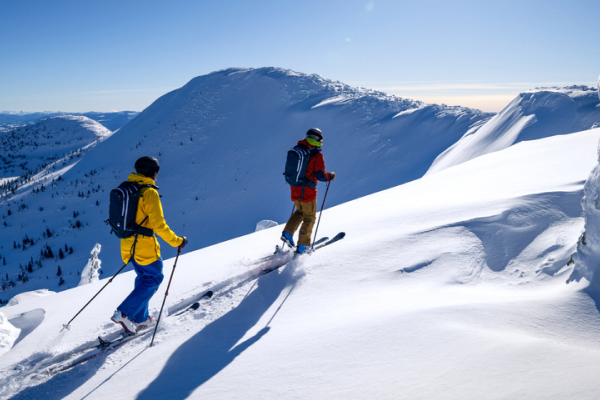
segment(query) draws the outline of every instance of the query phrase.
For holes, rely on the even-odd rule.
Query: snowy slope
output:
[[[133,285],[133,273],[118,277],[66,332],[59,329],[106,281],[102,281],[0,309],[11,320],[28,327],[29,333],[0,359],[1,398],[28,399],[152,399],[217,398],[240,399],[355,399],[370,398],[451,399],[564,398],[594,399],[598,391],[600,315],[593,301],[583,292],[585,281],[564,285],[571,269],[564,266],[583,227],[580,204],[583,183],[596,161],[600,129],[524,142],[415,181],[325,210],[319,232],[330,236],[341,230],[348,232],[344,240],[259,279],[243,281],[244,274],[255,269],[251,262],[267,252],[280,233],[276,227],[180,256],[167,304],[172,310],[211,287],[217,288],[214,298],[194,314],[169,318],[159,331],[155,347],[147,348],[149,336],[132,342],[114,353],[53,377],[36,368],[47,358],[116,329],[107,319]],[[167,279],[150,305],[155,310],[160,306]],[[167,277],[173,261],[165,261]]]
[[[183,87],[160,98],[117,133],[93,149],[76,164],[65,165],[44,183],[49,190],[32,194],[43,182],[33,182],[0,206],[0,212],[7,227],[0,226],[0,256],[7,260],[6,273],[18,286],[0,294],[0,299],[6,300],[18,292],[45,288],[59,290],[77,285],[81,272],[95,243],[102,244],[102,271],[113,275],[120,267],[119,242],[103,222],[107,217],[108,193],[129,175],[137,158],[143,155],[157,156],[162,166],[158,180],[167,222],[176,233],[190,238],[190,248],[195,249],[252,232],[260,220],[286,221],[291,211],[289,189],[282,176],[286,152],[313,126],[321,127],[325,136],[324,153],[327,167],[338,175],[328,194],[327,206],[332,206],[421,177],[439,154],[459,139],[473,126],[489,118],[489,114],[465,108],[429,105],[365,89],[359,89],[319,77],[275,68],[257,69],[228,69],[195,78]],[[66,247],[74,251],[63,259],[43,259],[41,267],[34,265],[26,283],[16,280],[26,267],[37,261],[46,245],[55,253]],[[34,244],[14,249],[14,241],[34,239]],[[165,258],[174,255],[174,249],[163,246]],[[58,265],[63,273],[64,285],[59,287]],[[49,238],[43,236],[47,227],[54,234]]]
[[[552,135],[558,135],[576,132],[600,126],[600,103],[597,98],[599,94],[597,89],[584,86],[573,86],[562,88],[541,88],[520,94],[506,107],[482,126],[475,127],[468,132],[455,144],[442,153],[435,161],[427,173],[435,173],[451,166],[459,164],[484,154],[504,149],[516,143],[526,140],[533,140]]]
[[[105,139],[113,133],[99,123],[86,117],[80,116],[60,116],[44,119],[34,124],[22,126],[0,134],[2,166],[0,170],[0,178],[13,177],[29,173],[33,174],[38,172],[45,166],[65,157],[94,142]]]

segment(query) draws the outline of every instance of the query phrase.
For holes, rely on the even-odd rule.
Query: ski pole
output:
[[[179,255],[181,251],[182,247],[180,246],[179,246],[176,257],[171,275],[168,284],[160,311],[155,328],[152,338],[151,342],[150,347],[152,347],[155,336],[160,320],[162,313],[166,300],[170,286],[175,270]]]
[[[109,280],[85,305],[65,326],[63,323],[63,327],[60,332],[66,328],[68,331],[70,328],[70,323],[88,306],[104,289],[108,284],[112,282],[115,277],[129,264],[127,263],[120,268],[114,276],[109,279]]]
[[[314,239],[312,243],[311,250],[311,251],[314,250],[314,244],[316,240],[318,230],[322,213],[327,195],[331,181],[328,181],[326,190],[323,201],[322,206],[317,225],[315,232]]]

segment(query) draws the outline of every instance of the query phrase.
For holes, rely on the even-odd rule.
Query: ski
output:
[[[51,375],[55,375],[64,372],[98,357],[104,354],[106,354],[115,350],[134,339],[139,338],[153,331],[149,327],[137,332],[136,334],[127,333],[123,333],[121,337],[111,341],[107,341],[98,336],[99,345],[94,348],[75,358],[67,361],[58,365],[51,366],[46,369],[46,372]]]
[[[281,255],[285,254],[287,251],[285,247],[281,247],[278,245],[276,245],[276,249],[274,253],[270,255],[261,258],[253,263],[254,264],[258,264],[266,262],[272,260]],[[313,247],[325,242],[330,239],[327,237],[323,237],[316,241],[312,244]]]
[[[185,309],[174,314],[174,316],[178,316],[190,311],[194,311],[198,309],[200,306],[200,301],[197,301]],[[208,290],[200,299],[200,300],[212,298],[213,294],[214,294],[212,290]]]
[[[330,239],[328,237],[324,237],[320,239],[315,242],[314,242],[312,246],[315,246],[320,244]]]
[[[125,344],[134,339],[142,337],[153,331],[155,324],[148,324],[134,334],[124,331],[112,333],[105,337],[98,336],[97,342],[90,346],[61,356],[62,360],[45,368],[49,374],[54,375],[66,371],[100,356],[107,353],[114,351]],[[188,312],[200,309],[200,301],[210,299],[214,295],[213,291],[209,290],[202,295],[199,300],[182,310],[171,316],[179,316]]]
[[[318,246],[314,247],[314,251],[316,251],[316,250],[324,247],[334,243],[344,238],[345,236],[345,232],[340,232],[330,240]]]
[[[345,232],[340,232],[333,238],[327,241],[326,242],[327,238],[322,239],[314,243],[322,243],[306,253],[306,254],[310,254],[315,251],[329,245],[334,243],[344,238],[345,236]],[[281,268],[288,264],[289,260],[286,261],[281,263],[281,264],[269,267],[261,271],[260,275],[265,275],[276,270]],[[293,259],[303,254],[297,253],[293,255]]]

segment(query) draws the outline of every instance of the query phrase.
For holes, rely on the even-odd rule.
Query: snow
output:
[[[5,178],[0,178],[0,185],[2,185],[4,184],[12,181],[18,179],[18,177],[9,177]]]
[[[402,185],[325,209],[319,231],[330,237],[345,230],[346,238],[309,256],[299,257],[280,270],[256,279],[254,261],[267,254],[279,240],[280,228],[274,227],[180,255],[167,300],[170,316],[158,331],[154,347],[148,348],[150,336],[137,338],[115,352],[54,376],[44,373],[45,360],[117,330],[108,318],[133,286],[135,276],[131,271],[120,275],[74,320],[69,331],[60,329],[107,281],[100,281],[3,309],[10,320],[41,308],[46,313],[42,322],[0,359],[1,398],[90,399],[185,399],[216,398],[239,399],[288,398],[295,399],[412,398],[419,399],[596,398],[600,360],[600,314],[588,292],[586,280],[564,284],[573,269],[565,266],[584,225],[580,204],[585,180],[596,165],[600,129],[522,142]],[[185,306],[212,287],[216,294],[196,312],[174,317],[172,312]],[[167,284],[166,278],[149,305],[154,312],[160,308]],[[171,275],[173,258],[165,260],[165,276]]]
[[[45,297],[56,293],[47,289],[40,289],[35,291],[25,292],[21,293],[11,298],[7,304],[7,307],[13,306],[18,304],[22,304],[24,303],[40,297]]]
[[[99,260],[98,255],[101,250],[101,245],[97,243],[91,251],[91,255],[86,265],[81,273],[81,278],[78,286],[89,284],[95,282],[99,280],[99,271],[101,267],[101,260]]]
[[[409,109],[402,111],[395,115],[394,116],[393,118],[395,118],[399,117],[403,115],[409,115],[424,108],[424,106],[420,106],[422,107],[412,108],[414,109]]]
[[[20,330],[14,326],[10,323],[5,315],[0,311],[0,356],[1,356],[10,350],[19,336]]]
[[[600,126],[600,115],[595,108],[599,104],[597,90],[584,86],[572,86],[563,88],[552,87],[548,88],[541,88],[520,94],[506,107],[486,123],[466,133],[459,141],[439,155],[426,173],[432,174],[482,155],[504,149],[520,141],[537,139],[551,135],[565,134],[593,128]]]
[[[262,220],[257,223],[256,226],[255,232],[274,227],[280,225],[276,222],[271,220]]]

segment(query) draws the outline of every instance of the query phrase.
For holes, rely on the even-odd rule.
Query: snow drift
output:
[[[12,298],[10,300],[7,304],[7,307],[13,306],[15,305],[24,303],[36,298],[50,296],[56,293],[47,289],[41,289],[33,291],[20,293]]]

